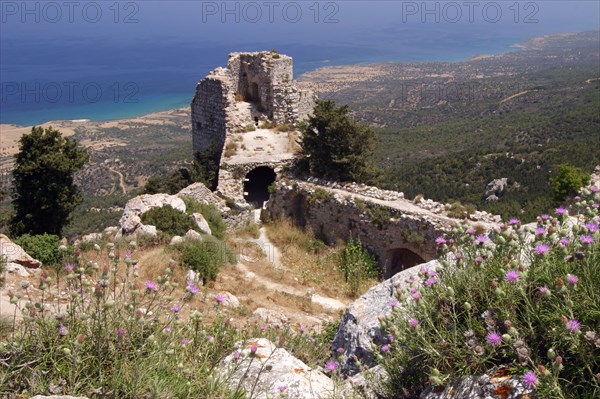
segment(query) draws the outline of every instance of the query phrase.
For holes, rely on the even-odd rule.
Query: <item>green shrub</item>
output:
[[[213,237],[207,236],[201,241],[195,240],[187,240],[179,244],[177,248],[181,253],[180,262],[185,267],[196,271],[203,280],[215,280],[219,271],[220,267],[227,263],[233,263],[235,260],[235,254],[232,253],[223,242]]]
[[[209,225],[213,236],[219,239],[223,239],[225,235],[226,225],[218,208],[211,204],[203,204],[189,197],[184,197],[183,199],[186,206],[186,210],[188,214],[197,213],[201,213]]]
[[[363,285],[368,279],[375,278],[379,273],[377,262],[374,256],[365,249],[359,239],[354,240],[351,236],[340,256],[339,268],[350,288],[350,293],[354,296],[360,293]]]
[[[173,208],[171,205],[165,205],[164,206],[151,209],[141,215],[141,219],[143,224],[156,226],[157,229],[165,233],[172,235],[184,236],[189,229],[197,230],[197,226],[190,216]]]
[[[473,205],[464,205],[458,201],[451,204],[447,214],[450,218],[462,219],[467,218],[477,210]]]
[[[25,234],[13,240],[24,249],[32,257],[40,261],[47,266],[57,266],[62,260],[62,255],[60,249],[60,238],[55,235],[46,234],[40,235],[33,235]]]
[[[600,200],[600,194],[583,191],[591,196],[575,204],[573,209],[580,217],[578,225],[573,228],[565,216],[550,217],[544,216],[538,219],[535,235],[515,222],[499,227],[491,239],[462,226],[457,227],[449,240],[436,240],[442,249],[442,259],[448,254],[461,255],[455,266],[443,260],[444,268],[437,271],[422,269],[420,275],[425,285],[412,284],[397,295],[399,303],[410,300],[404,308],[396,308],[389,319],[382,322],[382,326],[394,339],[390,350],[380,359],[390,378],[388,386],[390,397],[403,398],[418,397],[422,389],[432,385],[446,385],[451,379],[469,375],[480,375],[500,365],[507,366],[513,375],[536,374],[538,381],[536,398],[555,399],[600,397],[600,381],[595,374],[600,368],[600,237],[598,231],[598,209],[592,205]]]
[[[6,268],[6,260],[4,256],[0,256],[0,287],[1,289],[4,285],[5,281],[4,273]]]
[[[564,201],[568,196],[576,194],[580,187],[582,187],[588,184],[590,180],[590,174],[574,166],[566,164],[560,164],[557,168],[555,176],[550,179],[550,184],[552,188],[555,201]]]

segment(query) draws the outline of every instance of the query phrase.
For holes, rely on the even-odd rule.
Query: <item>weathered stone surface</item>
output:
[[[33,258],[28,254],[17,244],[13,242],[4,234],[0,234],[0,256],[4,258],[10,268],[10,264],[14,264],[22,266],[28,268],[35,269],[39,268],[42,264],[41,262]]]
[[[468,377],[454,381],[444,387],[428,389],[420,395],[420,399],[521,399],[533,397],[534,391],[524,387],[519,376],[512,376],[505,367],[501,367],[482,376],[476,377]]]
[[[331,379],[320,371],[312,369],[282,348],[278,348],[269,340],[262,338],[258,338],[240,342],[236,346],[240,349],[225,358],[221,364],[218,373],[221,380],[233,388],[240,386],[244,388],[248,395],[252,394],[252,398],[257,399],[277,398],[283,396],[289,399],[328,399],[332,397],[334,392],[334,385]],[[250,352],[254,346],[256,350],[255,355]]]
[[[194,230],[187,230],[189,231],[185,234],[184,238],[187,239],[202,241],[203,239],[202,235],[201,234]]]
[[[136,231],[136,234],[144,234],[149,236],[156,237],[157,235],[157,229],[155,226],[151,225],[140,225]]]
[[[379,316],[386,315],[392,311],[392,305],[395,301],[394,291],[398,288],[408,287],[408,280],[412,278],[416,282],[420,282],[419,271],[423,268],[436,269],[441,266],[436,259],[427,263],[410,268],[399,273],[370,289],[363,295],[349,306],[342,318],[332,344],[334,350],[344,348],[345,361],[340,365],[343,370],[351,375],[358,371],[355,362],[354,357],[358,358],[362,364],[371,367],[375,365],[375,361],[372,351],[372,344],[380,346],[387,342],[380,326]],[[401,302],[396,306],[402,306]]]
[[[192,217],[197,226],[205,233],[212,236],[212,232],[208,223],[202,214],[198,213],[194,213],[193,212]]]
[[[340,397],[345,398],[378,399],[385,397],[383,394],[385,392],[384,388],[384,384],[388,377],[387,371],[380,365],[378,365],[368,370],[364,371],[346,379],[345,384],[342,388],[340,393]]]
[[[174,195],[162,194],[147,194],[135,197],[128,201],[126,205],[122,216],[119,222],[122,234],[127,235],[132,234],[142,225],[140,216],[149,210],[156,207],[161,207],[165,205],[169,205],[175,209],[182,212],[186,212],[186,206],[182,199]]]
[[[498,178],[500,179],[495,179],[489,182],[486,187],[486,190],[483,197],[487,201],[497,201],[499,197],[501,197],[507,189],[509,185],[508,178]]]
[[[236,308],[240,306],[240,303],[238,298],[234,295],[227,291],[222,291],[217,294],[222,299],[221,304],[222,306],[232,308]]]
[[[263,322],[273,326],[280,326],[286,324],[288,320],[287,316],[283,312],[264,308],[259,307],[253,312],[253,316]]]
[[[186,187],[180,191],[177,195],[179,197],[188,197],[193,199],[201,203],[215,205],[222,213],[228,209],[226,206],[225,201],[216,195],[208,188],[204,184],[200,183],[195,183],[191,185]]]
[[[174,246],[172,245],[176,245],[182,242],[183,242],[184,238],[180,236],[173,236],[170,241],[169,245]]]

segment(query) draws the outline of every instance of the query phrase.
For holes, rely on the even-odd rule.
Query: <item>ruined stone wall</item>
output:
[[[196,93],[191,105],[193,145],[194,150],[198,150],[205,151],[213,147],[214,158],[219,161],[225,141],[228,121],[227,111],[233,99],[231,93],[231,80],[222,68],[214,71],[201,81],[196,88]]]
[[[452,222],[425,211],[415,213],[407,212],[371,201],[366,197],[348,193],[343,195],[335,190],[301,181],[278,181],[276,192],[272,194],[262,213],[263,220],[267,221],[282,218],[291,218],[298,226],[310,228],[320,238],[331,243],[341,240],[346,241],[350,236],[357,237],[378,257],[379,263],[386,276],[390,276],[393,271],[394,250],[407,250],[419,256],[426,262],[437,258],[437,251],[435,239],[451,227]]]

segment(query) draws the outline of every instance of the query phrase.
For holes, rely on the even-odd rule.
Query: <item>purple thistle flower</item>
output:
[[[435,241],[437,245],[442,245],[446,244],[446,241],[444,237],[437,237]]]
[[[180,343],[184,345],[188,344],[191,341],[188,339],[184,338],[180,340]]]
[[[393,343],[395,340],[394,336],[390,335],[387,337],[387,338],[390,343]]]
[[[568,274],[566,278],[567,282],[572,285],[574,285],[578,284],[579,279],[578,276],[577,276],[573,274]]]
[[[488,239],[487,236],[483,235],[478,235],[475,240],[476,244],[483,245],[487,240]]]
[[[150,280],[148,280],[147,282],[146,280],[145,286],[148,291],[152,291],[153,292],[157,291],[157,287],[156,283]]]
[[[186,289],[190,294],[195,295],[199,293],[199,289],[196,286],[193,281],[189,280],[186,283]]]
[[[426,284],[429,288],[430,287],[436,283],[437,281],[434,277],[430,277],[432,278],[428,278],[425,282],[425,286]]]
[[[258,349],[257,345],[251,345],[250,349],[250,353],[253,355],[256,354],[256,353]]]
[[[572,333],[573,333],[579,330],[581,326],[581,324],[578,320],[574,319],[571,319],[567,321],[566,326],[567,330]]]
[[[519,272],[516,270],[511,270],[513,269],[506,271],[505,279],[507,282],[514,283],[519,279]]]
[[[74,270],[74,264],[72,263],[66,263],[64,267],[66,271],[70,272]]]
[[[277,388],[279,392],[283,392],[288,388],[285,386],[278,386]]]
[[[172,327],[170,326],[165,326],[163,329],[164,332],[168,333],[172,331]]]
[[[416,301],[418,301],[422,296],[420,292],[416,290],[415,291],[411,293],[411,297]]]
[[[417,319],[413,318],[408,321],[409,326],[414,329],[415,328],[419,325],[419,321]]]
[[[543,214],[540,216],[542,220],[547,220],[551,217],[547,214]]]
[[[541,226],[535,229],[535,234],[536,236],[543,235],[546,233],[546,228]]]
[[[339,364],[337,361],[331,360],[325,364],[325,370],[328,372],[332,372],[336,370],[339,365]]]
[[[586,235],[584,235],[579,237],[580,242],[584,244],[589,244],[593,243],[594,239],[592,236]]]
[[[398,301],[396,299],[392,299],[388,302],[388,306],[393,308],[394,307],[398,305]]]
[[[528,371],[523,375],[522,380],[523,385],[527,388],[534,388],[538,383],[538,378],[535,372],[533,371]]]
[[[599,229],[599,225],[595,223],[591,222],[587,223],[586,223],[585,227],[587,228],[590,233],[594,233],[598,231]]]
[[[484,257],[478,256],[475,258],[475,262],[477,265],[481,265],[482,264],[484,259],[482,258]]]
[[[225,300],[225,298],[221,295],[219,294],[217,294],[214,296],[214,300],[219,304],[223,304]]]
[[[567,214],[567,209],[564,208],[564,207],[560,207],[555,209],[555,213],[558,215],[563,215]]]
[[[569,239],[567,238],[561,238],[559,242],[562,248],[566,247],[569,243]]]
[[[171,311],[175,312],[173,313],[178,313],[181,309],[181,307],[176,305],[172,307],[171,306]]]
[[[336,352],[338,355],[342,355],[345,351],[346,350],[342,347],[338,347],[336,350]]]
[[[595,193],[599,191],[600,189],[596,186],[594,185],[590,187],[590,191],[593,193]]]
[[[123,336],[126,334],[126,330],[122,328],[120,328],[117,330],[117,334],[122,337]]]
[[[549,288],[546,286],[542,286],[538,288],[538,291],[542,294],[550,293],[549,292]]]
[[[512,218],[508,221],[508,225],[512,226],[520,224],[520,220],[517,218]]]
[[[537,255],[544,255],[549,252],[550,248],[547,244],[541,243],[543,244],[538,244],[534,249]]]
[[[390,346],[386,344],[381,347],[381,352],[383,352],[384,353],[389,351],[390,350]]]
[[[466,234],[470,235],[474,235],[476,234],[476,230],[474,228],[470,228],[466,230]]]
[[[239,359],[241,355],[240,356],[240,352],[236,350],[232,355],[234,359]]]
[[[67,334],[67,329],[64,325],[60,324],[58,328],[58,335],[61,336],[66,336]]]
[[[502,341],[502,336],[497,332],[490,332],[489,334],[488,332],[486,339],[489,345],[494,346],[498,346]]]

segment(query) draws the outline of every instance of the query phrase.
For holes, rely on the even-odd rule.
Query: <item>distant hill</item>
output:
[[[376,156],[384,171],[380,183],[383,187],[403,191],[409,198],[421,193],[430,198],[446,202],[461,201],[504,216],[519,216],[528,219],[553,206],[548,181],[556,164],[566,162],[590,171],[600,162],[600,31],[573,34],[562,34],[533,39],[517,47],[516,51],[500,55],[481,56],[462,62],[390,63],[322,68],[302,76],[300,80],[318,91],[320,96],[349,104],[357,117],[376,127],[380,138]],[[487,183],[498,178],[508,178],[509,188],[496,202],[484,202],[483,197]]]

